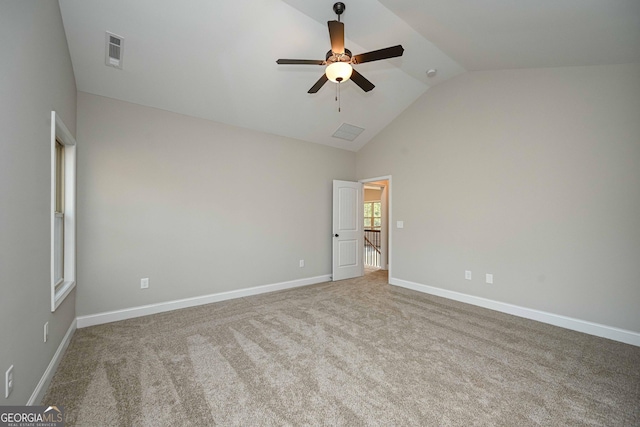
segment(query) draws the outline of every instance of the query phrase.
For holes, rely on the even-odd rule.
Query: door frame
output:
[[[386,198],[382,198],[381,202],[383,221],[383,226],[386,221],[386,227],[382,227],[386,232],[388,240],[386,247],[387,247],[386,259],[388,270],[388,277],[392,278],[392,229],[393,231],[392,222],[392,175],[388,175],[371,178],[362,179],[357,182],[364,184],[379,181],[387,181],[388,183],[386,190],[388,194],[388,203]],[[381,234],[381,244],[384,244],[384,234]],[[383,233],[382,228],[380,233]],[[364,199],[364,193],[363,195],[363,201]]]

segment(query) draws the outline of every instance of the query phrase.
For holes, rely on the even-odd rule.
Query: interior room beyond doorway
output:
[[[387,212],[388,194],[388,180],[379,180],[381,181],[367,182],[364,183],[363,207],[364,223],[364,235],[363,261],[365,269],[387,269],[387,240],[388,232],[387,228],[388,224]]]

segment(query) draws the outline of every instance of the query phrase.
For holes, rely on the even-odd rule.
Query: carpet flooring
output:
[[[77,330],[41,404],[64,406],[67,417],[66,426],[318,426],[640,426],[640,348],[388,285],[386,272],[378,271],[361,278],[254,296]]]

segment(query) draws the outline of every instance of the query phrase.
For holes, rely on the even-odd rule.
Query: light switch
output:
[[[404,228],[404,222],[402,221],[397,221],[397,228],[400,229]]]

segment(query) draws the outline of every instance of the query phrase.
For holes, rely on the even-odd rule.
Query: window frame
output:
[[[368,201],[363,201],[363,214],[365,210],[364,205],[369,203],[371,206],[371,216],[363,216],[364,221],[368,218],[372,219],[371,220],[371,226],[369,227],[364,226],[363,229],[374,230],[381,230],[382,225],[382,221],[380,219],[381,225],[377,227],[375,225],[375,218],[382,218],[382,204],[381,200],[372,200]],[[375,216],[374,211],[375,213],[374,204],[379,202],[380,206],[380,216]]]
[[[64,161],[64,149],[65,145],[56,137],[55,146],[55,184],[54,188],[55,194],[55,201],[54,244],[54,271],[53,282],[57,290],[64,282],[64,190],[64,172],[65,168]]]
[[[50,280],[51,302],[51,312],[55,311],[76,286],[76,245],[75,238],[76,226],[75,222],[76,200],[76,141],[56,112],[52,110],[51,115],[51,240],[51,276]],[[58,256],[62,257],[62,271],[61,278],[56,278]],[[62,228],[61,233],[56,233],[59,229],[56,225],[57,218],[62,218]],[[63,164],[63,171],[59,171],[58,164]],[[57,147],[59,143],[62,147],[61,153]],[[59,241],[60,237],[62,241],[61,250]],[[58,191],[61,183],[63,188]]]

